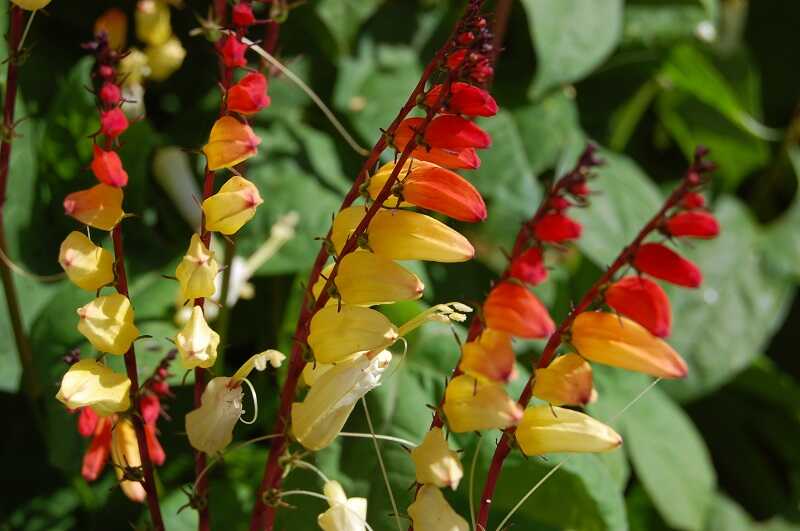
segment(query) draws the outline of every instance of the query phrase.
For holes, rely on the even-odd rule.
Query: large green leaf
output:
[[[800,188],[789,208],[782,216],[767,228],[763,248],[767,259],[783,274],[792,275],[796,280],[800,280],[800,233],[797,229],[800,224]],[[800,147],[789,145],[787,153],[799,183],[800,181]]]
[[[320,0],[314,4],[317,14],[331,34],[340,54],[349,52],[352,42],[356,36],[362,23],[378,10],[384,0]]]

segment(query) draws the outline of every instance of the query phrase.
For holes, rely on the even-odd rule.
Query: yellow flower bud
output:
[[[608,452],[622,445],[622,437],[608,426],[583,413],[569,409],[544,405],[544,406],[529,407],[525,412],[522,420],[516,430],[516,437],[522,451],[529,456],[534,456],[557,452]]]
[[[511,342],[511,336],[504,332],[491,329],[485,329],[477,340],[465,343],[462,348],[462,360],[459,368],[465,373],[476,378],[502,382],[508,382],[516,377],[516,359]]]
[[[534,396],[556,406],[565,405],[584,405],[592,401],[596,395],[593,386],[592,366],[580,356],[570,353],[556,358],[548,367],[535,370],[535,378],[532,392]]]
[[[122,479],[126,468],[136,468],[142,466],[135,430],[130,419],[122,418],[117,422],[112,431],[111,456],[120,486],[127,497],[133,501],[141,503],[146,499],[146,493],[141,482]]]
[[[379,385],[381,376],[390,363],[392,357],[390,352],[383,350],[371,359],[365,355],[354,360],[336,365],[319,376],[316,380],[303,401],[294,403],[291,410],[292,430],[293,435],[305,448],[316,451],[328,447],[338,435],[348,418],[358,400],[371,390]]]
[[[438,488],[432,485],[423,485],[419,490],[415,500],[407,509],[415,531],[469,531],[469,524],[452,509]]]
[[[202,242],[199,235],[193,234],[187,252],[177,267],[175,273],[180,285],[182,302],[197,298],[211,297],[215,292],[215,279],[219,271],[219,267],[213,253]]]
[[[494,382],[483,382],[467,375],[460,375],[449,382],[445,394],[444,412],[447,418],[449,428],[456,433],[494,429],[502,429],[516,424],[522,417],[522,408],[512,399],[507,394],[502,384]]]
[[[51,0],[11,0],[14,4],[23,9],[33,11],[40,9],[48,5]]]
[[[205,320],[202,309],[198,306],[194,306],[189,320],[181,331],[176,336],[175,343],[178,349],[182,366],[186,369],[193,369],[197,367],[208,368],[213,366],[217,357],[217,350],[220,338],[218,334],[209,327]]]
[[[318,524],[323,531],[366,531],[367,502],[366,498],[347,498],[343,489],[337,481],[329,481],[324,484],[323,491],[331,508],[318,516]]]
[[[162,81],[168,78],[181,67],[186,55],[186,51],[181,42],[178,38],[172,36],[162,44],[149,46],[145,50],[150,70],[150,79],[157,81]]]
[[[121,189],[101,183],[88,189],[71,193],[65,197],[63,204],[66,214],[89,226],[102,230],[111,231],[124,216],[122,205],[123,193]]]
[[[137,48],[130,48],[125,56],[120,60],[119,67],[119,74],[124,87],[141,86],[144,78],[150,75],[150,69],[148,65],[148,59],[145,53]],[[126,104],[125,109],[129,105],[131,104]]]
[[[257,147],[261,141],[259,137],[255,135],[251,128],[247,125],[230,116],[223,116],[217,120],[211,130],[208,144],[204,146],[203,151],[207,158],[209,170],[214,171],[226,168],[230,168],[257,154]]]
[[[254,217],[256,209],[263,201],[256,186],[246,179],[235,175],[225,183],[217,193],[203,201],[202,207],[206,220],[206,228],[210,231],[218,232],[229,235],[235,233],[246,223]]]
[[[311,321],[308,342],[313,351],[316,361],[324,364],[341,362],[370,351],[377,351],[391,346],[399,336],[398,330],[387,317],[373,309],[357,306],[343,305],[339,309],[335,304],[324,308],[315,314]]]
[[[106,285],[111,284],[114,280],[113,266],[114,262],[113,255],[101,247],[97,246],[84,234],[73,230],[60,245],[59,263],[73,283],[82,289],[89,291],[95,291]]]
[[[139,335],[139,331],[134,324],[134,313],[128,298],[120,294],[114,294],[99,297],[77,310],[79,317],[78,329],[90,342],[99,351],[117,355],[121,355],[127,352],[133,342]]]
[[[142,41],[150,45],[156,46],[165,43],[172,35],[169,6],[164,1],[158,0],[141,0],[137,3],[135,17],[135,25],[137,37]]]
[[[367,306],[381,304],[388,304],[400,301],[415,300],[423,296],[424,284],[417,276],[394,262],[371,252],[359,250],[344,257],[341,261],[335,281],[335,286],[344,304]],[[325,271],[314,287],[314,294],[317,298],[325,284],[325,278],[334,266],[330,265]],[[336,299],[331,299],[330,304],[337,304]]]
[[[380,209],[370,223],[367,232],[367,246],[377,254],[392,260],[424,260],[440,262],[461,262],[471,259],[474,255],[474,248],[463,235],[432,217],[413,211]],[[354,206],[343,210],[336,215],[333,226],[332,239],[337,252],[341,250],[349,236],[364,217],[365,211],[363,206]]]
[[[584,312],[577,317],[572,327],[570,342],[581,356],[591,361],[664,378],[682,378],[687,375],[688,369],[683,359],[667,343],[651,334],[648,330],[637,323],[624,317],[609,313],[599,312]]]
[[[437,487],[449,487],[456,490],[463,475],[463,468],[457,453],[449,448],[441,428],[435,427],[427,433],[421,445],[411,450],[411,458],[415,465],[416,481],[421,484],[431,484]]]
[[[82,359],[71,366],[63,378],[56,399],[71,409],[90,406],[98,415],[105,416],[124,411],[130,408],[130,402],[129,393],[131,382],[126,376],[115,372],[106,366],[92,359]]]

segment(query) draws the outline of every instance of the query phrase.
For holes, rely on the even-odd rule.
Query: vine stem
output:
[[[701,183],[701,175],[708,168],[702,160],[703,152],[699,151],[694,161],[681,182],[658,211],[640,231],[630,244],[623,249],[614,261],[589,289],[561,323],[550,337],[535,367],[536,369],[547,367],[555,356],[565,334],[567,334],[578,315],[586,311],[599,297],[604,286],[613,279],[616,273],[628,265],[639,247],[648,236],[661,227],[669,211],[680,203],[684,196]],[[505,460],[511,451],[516,427],[512,426],[504,430],[493,456],[484,486],[476,528],[480,530],[486,530],[492,498]],[[532,395],[532,387],[535,371],[533,371],[518,399],[518,403],[524,408],[528,405]]]

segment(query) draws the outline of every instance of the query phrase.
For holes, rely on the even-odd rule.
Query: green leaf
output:
[[[547,0],[523,0],[538,61],[538,73],[531,90],[532,96],[539,97],[549,90],[563,84],[577,81],[588,75],[610,55],[621,36],[623,12],[623,2],[619,0],[561,0],[554,2]]]
[[[790,207],[782,216],[767,227],[763,246],[764,252],[771,264],[783,274],[791,275],[796,281],[800,281],[800,233],[797,229],[800,224],[800,191],[798,191]],[[800,147],[789,145],[787,153],[796,177],[800,183]]]
[[[331,35],[338,48],[338,54],[348,53],[355,38],[362,24],[379,9],[384,0],[319,0],[314,6],[318,15]]]
[[[708,14],[702,7],[694,5],[669,4],[665,5],[640,5],[632,4],[625,7],[623,35],[621,46],[643,46],[649,48],[672,45],[681,41],[694,40],[698,25],[708,19]]]

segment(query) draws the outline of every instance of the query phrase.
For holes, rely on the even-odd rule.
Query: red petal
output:
[[[100,117],[101,127],[101,133],[111,139],[115,138],[122,134],[127,129],[129,125],[127,118],[120,108],[115,108],[108,111],[102,112]]]
[[[112,420],[110,416],[100,419],[94,436],[84,456],[82,464],[81,475],[88,481],[95,481],[102,471],[110,456],[112,432]]]
[[[690,261],[682,257],[674,251],[658,243],[648,243],[641,246],[636,253],[632,265],[638,270],[652,276],[680,286],[691,288],[699,287],[702,282],[702,274],[698,267]]]
[[[485,220],[487,213],[486,206],[478,190],[461,176],[449,170],[436,166],[426,165],[418,171],[412,170],[411,175],[403,181],[403,196],[405,200],[417,206],[441,213],[454,219],[467,222],[475,222]]]
[[[694,192],[688,192],[682,201],[681,204],[684,208],[689,209],[703,208],[706,204],[705,199],[701,194]]]
[[[529,338],[544,338],[549,336],[554,332],[555,326],[546,308],[533,293],[523,286],[510,282],[502,282],[493,288],[486,300],[483,308],[486,324],[490,328],[506,332],[518,337]]]
[[[541,250],[537,247],[532,247],[513,260],[511,264],[510,271],[511,276],[532,285],[537,285],[544,281],[548,276],[548,272],[544,264]]]
[[[541,218],[534,228],[534,235],[538,240],[546,242],[563,242],[580,238],[582,231],[581,225],[565,215],[561,213],[550,213]]]
[[[78,433],[84,437],[89,437],[94,433],[98,423],[99,418],[95,411],[90,407],[83,407],[79,409],[78,424]]]
[[[665,226],[667,233],[673,236],[680,237],[689,237],[707,239],[715,238],[719,233],[720,229],[719,224],[715,217],[711,213],[700,210],[679,213],[668,219]]]
[[[657,337],[665,337],[669,335],[671,327],[671,309],[668,297],[662,288],[656,283],[649,279],[637,276],[629,276],[621,279],[608,288],[605,295],[606,304],[621,314],[635,321],[646,328]]]
[[[270,98],[267,94],[267,78],[261,74],[256,72],[252,72],[247,74],[236,84],[229,89],[227,103],[229,110],[245,115],[253,114],[270,105]]]
[[[160,400],[157,395],[148,393],[143,395],[140,399],[140,406],[142,417],[145,423],[154,425],[159,417],[161,411]]]
[[[430,122],[425,134],[425,142],[433,147],[446,149],[487,148],[491,145],[491,137],[473,122],[457,115],[439,115]]]
[[[145,424],[144,428],[145,430],[146,443],[151,460],[155,466],[161,466],[165,461],[166,456],[162,446],[161,446],[156,434],[156,429],[154,424]]]
[[[110,186],[123,187],[127,185],[128,181],[128,175],[123,166],[120,158],[116,152],[112,151],[104,151],[96,145],[93,146],[94,153],[94,157],[90,167],[97,179],[101,182]]]
[[[493,97],[486,91],[478,87],[462,82],[453,82],[450,87],[450,93],[445,102],[445,107],[449,112],[473,116],[492,116],[496,114],[498,110],[497,104]],[[444,85],[440,84],[435,86],[429,91],[425,97],[425,103],[429,106],[434,105],[438,100]]]

